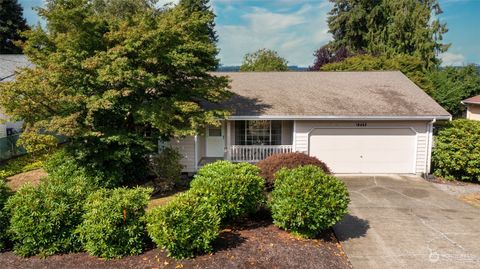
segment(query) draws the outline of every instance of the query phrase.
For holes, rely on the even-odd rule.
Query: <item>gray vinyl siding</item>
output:
[[[5,124],[1,124],[0,122],[0,138],[6,137],[6,126]]]
[[[415,170],[417,174],[425,173],[427,168],[427,163],[429,159],[429,149],[428,141],[429,139],[428,126],[431,122],[419,121],[360,121],[362,122],[367,122],[368,127],[401,128],[413,128],[417,134]],[[363,128],[355,126],[359,121],[302,121],[298,120],[294,123],[296,132],[294,135],[295,150],[299,152],[303,152],[308,154],[309,133],[313,128],[326,127],[350,127]]]

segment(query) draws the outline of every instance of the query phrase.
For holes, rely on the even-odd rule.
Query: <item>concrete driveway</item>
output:
[[[346,176],[338,175],[348,186],[351,198],[350,213],[345,219],[334,227],[335,232],[341,243],[354,268],[480,268],[480,210],[464,203],[452,196],[438,189],[430,183],[418,177],[410,176]]]

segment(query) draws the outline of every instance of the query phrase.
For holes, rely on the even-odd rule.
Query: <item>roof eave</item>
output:
[[[480,102],[465,101],[461,101],[462,104],[465,105],[470,105],[471,104],[476,105],[480,105]]]
[[[400,121],[409,120],[423,121],[442,120],[451,120],[453,116],[449,115],[423,116],[334,116],[320,115],[316,116],[294,115],[261,115],[259,116],[231,116],[227,118],[230,120],[373,120],[371,121],[394,120]]]

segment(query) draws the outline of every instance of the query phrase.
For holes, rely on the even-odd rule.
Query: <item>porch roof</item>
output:
[[[463,100],[462,103],[465,104],[480,104],[480,95],[479,95]]]
[[[231,81],[231,90],[234,95],[230,100],[219,105],[209,105],[208,108],[226,108],[232,112],[232,118],[245,118],[249,117],[266,118],[329,118],[334,119],[338,118],[405,119],[428,119],[450,119],[451,115],[422,90],[399,71],[376,71],[374,72],[238,72],[234,73],[218,72],[213,73],[218,76],[228,76]]]
[[[27,60],[25,56],[20,54],[0,54],[0,82],[5,82],[14,80],[15,72],[16,69],[18,68],[31,66],[31,63]]]

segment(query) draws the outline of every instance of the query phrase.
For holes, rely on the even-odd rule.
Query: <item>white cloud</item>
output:
[[[250,23],[254,27],[251,29],[258,30],[264,29],[273,30],[279,30],[287,28],[292,26],[301,24],[305,22],[304,18],[299,14],[289,14],[287,15],[283,14],[273,13],[263,9],[256,8],[254,12],[244,16]]]
[[[445,66],[452,66],[450,65],[457,66],[462,65],[464,64],[466,60],[464,55],[458,53],[446,52],[438,56],[442,61],[442,65]]]
[[[242,62],[243,56],[247,53],[262,48],[272,49],[277,51],[282,57],[286,58],[291,65],[308,66],[313,63],[313,52],[331,39],[326,21],[327,14],[331,7],[327,0],[315,1],[315,5],[306,0],[300,9],[293,12],[273,12],[265,9],[257,8],[251,9],[250,13],[246,14],[242,17],[243,22],[233,25],[221,25],[217,24],[217,30],[219,37],[220,57],[222,65],[238,65]],[[281,0],[285,2],[292,2],[289,0]],[[228,1],[226,0],[215,0],[218,1]]]
[[[157,7],[161,7],[167,4],[176,4],[180,1],[178,0],[158,0],[156,4]]]

